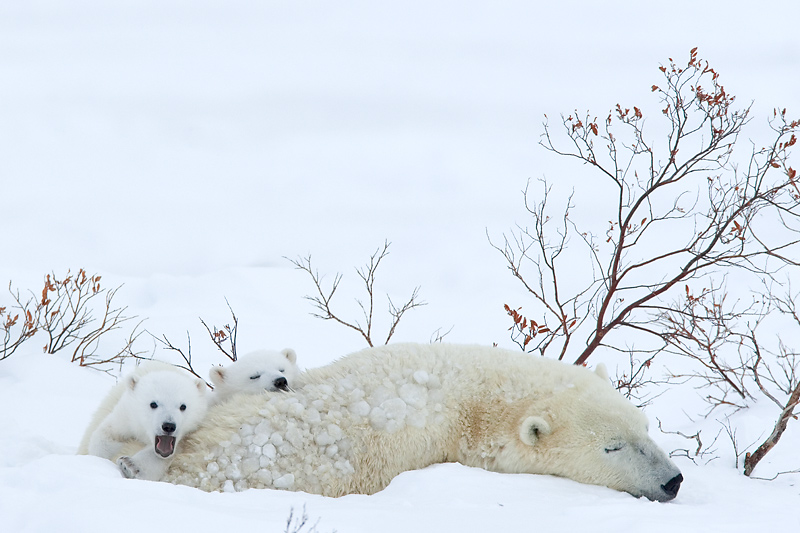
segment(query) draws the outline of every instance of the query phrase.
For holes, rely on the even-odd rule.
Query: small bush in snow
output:
[[[317,533],[317,527],[320,519],[317,519],[312,525],[309,521],[309,517],[306,511],[306,508],[304,504],[302,513],[299,517],[294,514],[294,508],[291,508],[286,523],[286,527],[283,533]],[[332,533],[337,533],[334,529]]]
[[[15,303],[13,312],[4,307],[0,307],[0,319],[5,318],[2,323],[3,342],[0,348],[0,360],[8,357],[25,341],[37,336],[44,339],[43,352],[53,354],[64,351],[71,353],[71,361],[84,366],[106,370],[132,354],[132,345],[139,334],[137,325],[119,350],[100,350],[101,339],[107,338],[110,332],[121,328],[124,323],[135,318],[124,315],[127,308],[114,306],[113,300],[119,288],[109,289],[101,287],[99,275],[88,275],[84,269],[79,269],[76,275],[69,271],[61,278],[54,273],[45,275],[43,287],[38,295],[29,290],[29,297],[24,297],[9,284],[9,291]]]
[[[319,312],[312,315],[325,320],[332,320],[359,333],[370,347],[374,346],[373,339],[373,322],[375,299],[374,287],[376,272],[381,262],[388,254],[389,242],[385,242],[382,249],[378,249],[370,258],[369,262],[365,267],[356,269],[358,275],[362,281],[368,297],[366,303],[359,300],[357,302],[363,314],[364,321],[354,320],[344,320],[332,310],[332,300],[342,278],[341,274],[336,275],[329,291],[323,289],[322,278],[317,270],[312,267],[311,256],[294,260],[288,259],[297,269],[302,270],[310,275],[317,291],[317,296],[305,296]],[[419,287],[416,287],[408,301],[398,308],[387,295],[389,311],[392,320],[384,344],[388,344],[394,334],[399,323],[405,312],[426,304],[418,300]]]

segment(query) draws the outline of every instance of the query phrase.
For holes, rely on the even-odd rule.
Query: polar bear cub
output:
[[[110,391],[94,415],[79,447],[78,453],[93,455],[116,461],[125,477],[158,481],[163,477],[183,436],[196,429],[205,416],[208,403],[205,393],[207,386],[202,380],[192,378],[183,371],[172,365],[156,361],[147,361],[127,376]],[[137,450],[131,457],[120,455],[132,450]]]
[[[297,357],[296,352],[291,349],[285,349],[280,351],[262,350],[251,352],[242,356],[235,362],[226,367],[216,366],[211,369],[209,376],[215,388],[210,400],[211,405],[225,401],[233,395],[240,393],[256,394],[266,391],[289,391],[294,384],[300,372],[296,363]]]

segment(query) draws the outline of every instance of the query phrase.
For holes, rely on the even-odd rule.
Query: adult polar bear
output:
[[[614,390],[607,378],[580,367],[497,348],[438,344],[398,344],[363,350],[301,375],[295,392],[240,397],[211,409],[203,425],[186,439],[186,445],[175,459],[165,480],[210,490],[243,490],[249,488],[278,488],[335,496],[355,493],[370,494],[383,489],[398,473],[442,462],[455,462],[499,472],[549,474],[609,487],[662,502],[675,498],[683,478],[675,465],[647,434],[647,421],[643,414]]]

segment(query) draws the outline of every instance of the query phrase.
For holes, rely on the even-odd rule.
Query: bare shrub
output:
[[[9,312],[7,307],[0,307],[0,330],[2,330],[2,346],[0,349],[0,360],[4,359],[12,355],[23,342],[35,335],[38,330],[38,315],[33,315],[37,310],[30,300],[24,302],[20,299],[19,292],[14,293],[9,282],[9,291],[17,304],[16,308],[20,311],[15,313]],[[22,322],[19,321],[21,313],[23,318]]]
[[[800,122],[787,118],[786,110],[775,109],[768,121],[771,133],[766,143],[742,147],[741,135],[750,118],[750,106],[736,108],[735,98],[724,89],[717,72],[692,49],[684,66],[672,60],[659,68],[664,79],[650,90],[659,97],[660,123],[655,124],[643,107],[617,105],[603,120],[588,112],[560,116],[560,134],[545,120],[541,145],[551,153],[585,165],[597,180],[585,183],[592,188],[594,205],[579,207],[574,189],[560,209],[552,205],[553,186],[543,179],[537,192],[529,184],[522,193],[532,224],[515,228],[492,246],[501,253],[511,274],[519,280],[533,304],[524,316],[518,304],[504,306],[511,319],[510,338],[525,351],[584,364],[597,350],[626,353],[631,364],[617,378],[617,387],[631,397],[644,385],[659,384],[646,374],[655,360],[682,358],[685,370],[667,375],[667,382],[702,389],[711,413],[721,409],[737,458],[744,453],[744,473],[750,475],[760,459],[776,445],[788,422],[795,417],[800,394],[798,354],[779,338],[764,332],[766,322],[777,316],[790,317],[798,327],[795,294],[778,295],[777,273],[793,273],[800,264],[800,191],[795,170],[788,164]],[[774,402],[779,411],[770,435],[752,451],[740,450],[729,415],[758,401]],[[696,459],[700,451],[685,454]]]
[[[651,142],[645,128],[645,113],[641,108],[617,105],[603,121],[589,113],[561,116],[562,133],[559,141],[546,120],[541,145],[550,152],[581,163],[593,169],[611,204],[593,207],[602,219],[582,224],[571,215],[577,208],[572,194],[560,214],[548,204],[552,188],[545,180],[537,201],[529,187],[524,190],[525,206],[533,221],[532,226],[519,226],[493,247],[501,253],[509,269],[533,299],[537,336],[521,337],[525,349],[561,359],[576,350],[575,364],[584,364],[599,347],[617,349],[619,342],[608,335],[624,329],[638,338],[649,337],[658,346],[668,330],[655,328],[651,319],[659,313],[673,310],[670,300],[689,283],[717,279],[727,271],[741,271],[766,279],[783,265],[795,265],[800,191],[788,159],[800,122],[787,119],[785,111],[776,111],[770,121],[774,134],[765,148],[753,148],[743,164],[738,163],[733,150],[749,117],[751,108],[734,109],[734,99],[719,82],[719,75],[693,51],[683,68],[671,60],[660,68],[665,80],[650,89],[661,99],[660,114],[665,120],[665,136]],[[572,242],[583,246],[585,267],[567,252]],[[642,350],[654,353],[653,345]],[[601,235],[594,228],[606,227]],[[586,339],[575,347],[575,339]]]
[[[702,431],[698,431],[691,436],[679,431],[668,431],[663,428],[661,420],[657,420],[659,429],[663,434],[676,435],[689,441],[693,441],[692,447],[674,449],[669,453],[670,457],[684,457],[697,464],[701,461],[706,464],[718,458],[716,454],[717,450],[714,447],[720,435],[722,430],[718,432],[710,444],[703,443],[701,436]]]
[[[317,533],[317,527],[321,519],[318,519],[312,524],[306,510],[305,504],[302,511],[302,512],[299,516],[294,514],[294,507],[290,508],[290,512],[287,518],[286,527],[283,533]],[[336,529],[331,532],[336,533]]]
[[[332,299],[342,279],[342,274],[336,274],[329,290],[323,287],[323,279],[318,270],[313,267],[310,255],[296,259],[288,259],[296,268],[309,274],[314,284],[317,295],[304,297],[319,311],[311,315],[324,320],[332,320],[359,333],[371,348],[374,344],[373,339],[373,323],[375,300],[375,292],[374,288],[376,273],[381,262],[388,254],[389,243],[388,241],[370,257],[368,264],[364,267],[355,270],[362,281],[367,294],[367,302],[355,299],[363,314],[363,321],[343,319],[332,310]],[[383,344],[387,344],[393,336],[402,317],[408,310],[427,304],[418,300],[420,287],[416,287],[407,301],[399,307],[394,304],[388,294],[388,311],[392,320]]]
[[[209,334],[210,340],[227,359],[233,362],[237,361],[237,350],[238,318],[230,304],[226,298],[226,303],[231,314],[234,326],[227,324],[220,328],[213,326],[209,327],[203,318],[198,319]],[[213,390],[213,386],[203,377],[198,373],[193,364],[191,335],[187,329],[186,335],[187,343],[185,348],[173,344],[165,334],[157,336],[148,331],[156,344],[169,353],[176,354],[179,358],[178,362],[169,362],[174,366],[184,370],[205,382],[208,388]],[[137,359],[146,360],[154,358],[138,356]]]
[[[664,351],[682,357],[696,363],[681,373],[672,373],[671,377],[687,381],[700,389],[709,390],[703,397],[709,405],[709,412],[722,408],[728,412],[747,408],[755,402],[769,401],[778,408],[777,418],[768,437],[752,451],[744,450],[744,474],[750,476],[757,464],[779,441],[791,419],[796,418],[797,406],[800,401],[800,353],[783,340],[784,333],[796,335],[800,330],[800,321],[796,303],[800,295],[791,293],[791,286],[783,293],[777,292],[771,283],[739,311],[725,301],[726,293],[719,288],[708,289],[694,297],[687,291],[685,303],[674,311],[662,313],[656,321],[671,325],[672,331],[666,338],[667,346]],[[772,329],[779,331],[761,335],[760,331],[766,325],[772,325]],[[732,440],[735,432],[729,430]]]
[[[753,452],[746,455],[744,463],[744,473],[749,476],[760,460],[777,444],[791,419],[796,419],[797,407],[800,402],[800,354],[784,342],[778,334],[777,339],[777,346],[775,350],[770,350],[761,344],[755,335],[755,330],[751,330],[750,340],[753,353],[752,364],[749,368],[759,391],[778,407],[779,415],[771,433]],[[790,316],[797,332],[800,328],[800,320],[796,303],[800,294],[791,295],[791,285],[784,296],[770,292],[767,296],[772,308],[776,310],[783,316]],[[768,358],[772,363],[765,363]]]
[[[118,364],[133,353],[133,345],[140,333],[138,329],[141,322],[134,327],[122,348],[117,351],[100,350],[101,338],[107,338],[110,332],[120,329],[124,323],[136,318],[124,315],[128,307],[116,307],[113,301],[120,287],[110,289],[102,288],[99,275],[88,275],[84,269],[80,269],[75,275],[69,271],[61,278],[54,273],[45,275],[43,287],[38,296],[29,290],[29,297],[23,297],[9,285],[9,291],[19,312],[12,314],[1,307],[0,318],[5,313],[6,317],[3,323],[3,342],[0,360],[10,356],[22,343],[38,334],[45,337],[44,353],[54,354],[63,350],[71,352],[71,361],[83,366],[107,370],[109,365]],[[20,313],[24,320],[19,322]]]
[[[233,322],[233,326],[226,324],[221,328],[213,326],[213,332],[202,318],[199,319],[207,331],[212,341],[218,349],[229,359],[233,362],[237,361],[237,347],[238,319],[230,304],[226,298],[226,303],[231,314]]]
[[[429,339],[429,343],[432,344],[439,343],[443,343],[445,337],[451,333],[455,326],[451,326],[447,331],[443,331],[443,328],[437,328],[431,335]]]
[[[195,377],[201,380],[206,384],[208,388],[213,390],[213,386],[206,381],[195,369],[192,362],[191,339],[189,332],[187,331],[187,349],[176,346],[169,340],[165,334],[160,337],[156,336],[150,332],[148,333],[154,340],[157,344],[161,345],[163,349],[176,354],[180,357],[180,361],[176,363],[170,361],[169,364],[186,371]],[[155,357],[144,357],[140,356],[136,359],[145,360],[150,360]]]

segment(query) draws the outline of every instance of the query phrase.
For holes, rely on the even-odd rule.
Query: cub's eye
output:
[[[150,406],[152,409],[156,409],[158,406],[159,405],[155,402],[151,402],[150,405]]]
[[[251,380],[256,380],[260,378],[262,376],[259,374],[257,374],[250,377]]]
[[[619,451],[626,446],[625,445],[624,443],[617,443],[605,448],[605,453],[611,453]]]
[[[179,409],[181,410],[179,411],[185,411],[186,409],[187,408],[185,404],[181,404]]]
[[[282,368],[280,369],[279,370],[280,373],[284,373],[285,369]]]

